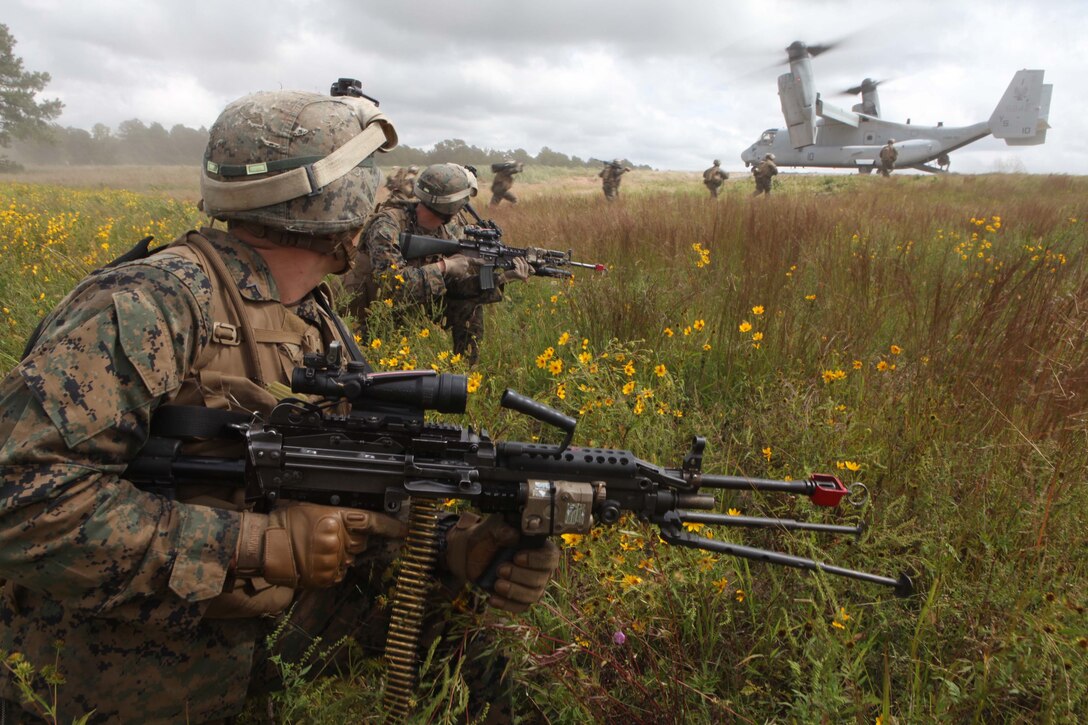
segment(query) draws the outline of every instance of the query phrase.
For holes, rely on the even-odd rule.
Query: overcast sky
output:
[[[661,169],[702,170],[716,156],[728,168],[743,168],[739,155],[766,128],[783,126],[775,77],[786,70],[784,46],[797,39],[813,44],[847,38],[841,46],[813,60],[817,89],[831,101],[848,109],[854,98],[832,95],[869,77],[886,80],[880,89],[883,117],[916,124],[965,125],[987,119],[1017,69],[1039,67],[1054,86],[1047,143],[1042,146],[1013,148],[990,138],[953,153],[954,172],[1015,171],[1088,174],[1088,101],[1084,92],[1088,55],[1088,2],[1084,0],[985,1],[785,0],[468,0],[464,2],[425,0],[5,0],[0,22],[8,25],[26,69],[50,72],[53,79],[42,96],[65,102],[61,125],[89,129],[98,122],[114,128],[125,119],[208,128],[227,102],[253,91],[286,88],[326,92],[337,76],[357,77],[395,123],[403,144],[424,148],[453,137],[483,148],[539,150],[543,147],[584,158],[624,158]]]

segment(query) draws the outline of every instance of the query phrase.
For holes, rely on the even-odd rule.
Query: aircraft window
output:
[[[761,145],[769,145],[773,144],[776,135],[774,130],[766,130],[762,135],[760,141]]]

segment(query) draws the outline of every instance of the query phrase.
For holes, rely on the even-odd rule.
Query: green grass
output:
[[[942,177],[780,176],[774,197],[751,200],[751,178],[731,179],[715,202],[693,175],[668,178],[635,173],[618,203],[605,203],[592,179],[560,178],[493,212],[512,245],[573,249],[576,259],[608,263],[608,274],[580,273],[573,284],[539,279],[509,288],[507,301],[488,309],[487,334],[466,422],[502,438],[558,440],[557,433],[497,407],[506,386],[581,417],[575,443],[626,447],[655,462],[677,466],[693,433],[708,437],[705,471],[785,479],[825,470],[865,483],[872,495],[866,508],[828,511],[770,495],[726,494],[721,505],[752,514],[870,525],[861,540],[729,530],[718,536],[890,576],[915,572],[919,595],[904,601],[873,585],[666,547],[637,521],[605,529],[571,546],[543,603],[523,617],[486,616],[511,662],[519,710],[533,721],[776,722],[1079,722],[1088,717],[1088,489],[1084,482],[1088,461],[1088,178],[1016,176]],[[165,240],[198,222],[195,210],[162,197],[20,185],[0,185],[0,285],[3,307],[0,363],[10,368],[35,322],[85,271],[137,240],[148,227]],[[357,671],[313,689],[300,683],[285,696],[300,722],[360,720],[376,712],[378,671],[361,662]],[[421,318],[399,327],[383,312],[371,324],[370,356],[382,367],[418,366],[470,372],[449,358],[445,333]],[[454,720],[464,683],[444,677],[438,661],[429,673],[431,721]],[[114,217],[106,250],[100,250],[103,217]]]

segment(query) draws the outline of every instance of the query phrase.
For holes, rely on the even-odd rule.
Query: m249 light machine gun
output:
[[[719,503],[707,490],[756,490],[808,496],[815,505],[836,507],[849,491],[836,476],[816,474],[803,481],[779,481],[705,474],[701,470],[705,440],[697,436],[679,468],[660,467],[625,450],[572,446],[576,419],[508,389],[499,404],[560,430],[565,436],[561,445],[491,440],[485,431],[424,420],[425,412],[463,413],[468,398],[465,376],[422,371],[368,373],[358,361],[343,366],[341,345],[333,342],[325,355],[310,354],[292,376],[292,392],[323,398],[322,404],[290,398],[277,405],[266,418],[228,425],[226,434],[241,437],[247,449],[243,460],[184,456],[179,439],[153,438],[126,472],[127,479],[164,492],[177,484],[220,481],[232,487],[245,480],[248,498],[261,508],[273,508],[281,499],[407,513],[410,529],[402,554],[386,648],[389,676],[385,702],[396,716],[407,717],[414,688],[424,604],[438,565],[440,503],[454,498],[483,513],[502,513],[527,536],[540,537],[587,532],[595,525],[615,524],[626,512],[657,526],[665,542],[889,586],[901,597],[912,594],[913,584],[906,574],[891,578],[834,566],[813,560],[697,536],[685,530],[684,522],[859,534],[861,527],[808,523],[794,520],[732,516],[713,512]],[[489,587],[500,561],[477,583]]]

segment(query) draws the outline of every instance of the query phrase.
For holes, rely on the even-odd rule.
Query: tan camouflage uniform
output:
[[[504,199],[512,204],[516,204],[518,200],[516,196],[510,191],[514,183],[514,175],[522,171],[520,163],[512,167],[508,166],[495,173],[491,186],[492,196],[490,206],[499,206]]]
[[[712,198],[717,198],[720,188],[728,177],[728,173],[721,169],[720,164],[716,163],[703,172],[703,178],[704,184],[709,191]]]
[[[481,291],[478,277],[449,282],[431,265],[442,257],[434,256],[408,261],[400,254],[399,237],[402,232],[431,236],[443,239],[456,239],[453,221],[437,231],[427,231],[417,224],[415,209],[418,202],[389,201],[379,206],[360,239],[355,268],[344,277],[345,288],[354,295],[351,312],[365,325],[366,309],[375,299],[392,299],[395,305],[421,305],[433,319],[442,320],[443,327],[451,331],[454,353],[463,354],[469,362],[476,362],[484,332],[484,305],[502,301],[502,284],[485,293]]]
[[[753,174],[756,188],[752,196],[758,196],[762,194],[770,195],[772,188],[772,179],[778,172],[777,167],[773,160],[769,159],[765,159],[753,167]]]
[[[881,163],[879,170],[882,176],[886,177],[890,176],[891,171],[893,171],[898,157],[898,152],[890,142],[881,148],[879,156]]]
[[[608,163],[598,175],[602,180],[602,187],[605,198],[611,201],[618,198],[623,175],[631,170],[630,168],[621,166],[614,163]]]
[[[413,191],[415,179],[417,174],[412,172],[410,168],[397,168],[386,180],[385,186],[389,193],[388,199],[409,199],[413,197]]]

